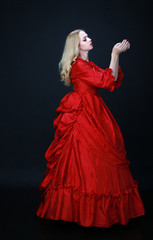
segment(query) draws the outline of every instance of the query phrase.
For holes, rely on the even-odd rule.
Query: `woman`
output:
[[[57,117],[53,123],[55,131],[55,137],[45,154],[47,165],[47,169],[42,182],[39,187],[41,194],[41,200],[36,215],[41,218],[70,221],[76,222],[80,225],[87,227],[91,226],[104,227],[109,227],[115,223],[119,223],[123,225],[127,224],[130,218],[134,218],[145,214],[144,206],[138,191],[138,182],[133,178],[129,168],[130,161],[128,160],[122,135],[118,125],[99,93],[97,88],[103,88],[112,91],[116,88],[120,87],[124,75],[119,64],[119,54],[126,51],[130,48],[130,43],[126,40],[116,44],[112,49],[110,67],[104,70],[91,61],[89,61],[88,54],[93,47],[91,40],[83,29],[77,29],[69,34],[66,41],[62,57],[59,66],[61,79],[67,87],[73,84],[73,92],[69,92],[60,102],[59,106],[56,110]]]

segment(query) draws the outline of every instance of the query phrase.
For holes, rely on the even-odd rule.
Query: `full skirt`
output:
[[[129,166],[130,163],[128,159],[122,134],[117,123],[99,93],[97,94],[70,92],[62,99],[59,106],[56,111],[58,116],[53,123],[55,130],[55,135],[54,139],[45,153],[45,158],[47,162],[47,169],[43,179],[39,187],[41,194],[41,200],[36,213],[38,217],[47,219],[62,220],[74,222],[86,227],[94,226],[101,227],[109,227],[115,223],[119,223],[123,225],[127,224],[130,218],[134,218],[145,214],[145,210],[138,189],[138,181],[133,178]]]

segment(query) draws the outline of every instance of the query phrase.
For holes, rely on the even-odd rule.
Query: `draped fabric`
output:
[[[118,76],[117,81],[114,81],[115,77],[111,74],[113,69],[109,68],[104,70],[91,61],[88,62],[81,58],[77,58],[72,64],[71,74],[70,74],[73,86],[73,92],[70,92],[62,98],[56,112],[57,116],[52,123],[55,130],[55,137],[46,151],[45,156],[47,167],[44,177],[38,188],[41,194],[41,200],[36,213],[38,217],[49,219],[71,221],[86,227],[94,226],[105,227],[109,227],[115,223],[119,223],[123,225],[127,224],[130,218],[134,218],[145,214],[145,210],[138,189],[138,181],[133,178],[129,166],[130,163],[128,159],[123,137],[119,127],[113,116],[98,91],[99,88],[108,89],[110,92],[121,86],[124,75],[120,65],[118,69]]]

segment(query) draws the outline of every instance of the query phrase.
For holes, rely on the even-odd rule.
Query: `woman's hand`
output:
[[[119,55],[121,53],[126,51],[130,48],[130,44],[128,40],[127,42],[127,39],[124,39],[123,41],[116,44],[114,46],[112,50],[112,53],[115,54]]]

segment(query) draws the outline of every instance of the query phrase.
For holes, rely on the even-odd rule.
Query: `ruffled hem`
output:
[[[80,225],[88,227],[93,226],[105,227],[109,227],[115,223],[119,223],[123,225],[127,224],[130,218],[134,218],[145,214],[145,212],[141,199],[139,195],[137,186],[138,182],[135,180],[132,186],[123,192],[113,193],[100,193],[92,192],[88,193],[76,187],[70,185],[64,186],[60,185],[50,188],[40,196],[42,200],[36,213],[37,216],[41,218],[70,221],[72,222],[76,222]]]
[[[50,190],[58,190],[60,188],[64,189],[67,188],[72,188],[73,193],[77,195],[79,199],[80,198],[84,195],[90,198],[96,197],[98,199],[103,197],[108,198],[110,197],[117,198],[121,197],[122,195],[131,193],[133,188],[137,188],[138,184],[138,181],[136,180],[134,180],[134,182],[132,186],[126,190],[121,192],[115,193],[108,192],[106,193],[98,193],[94,191],[90,192],[87,192],[83,190],[82,189],[75,186],[73,186],[69,184],[70,185],[65,185],[59,184],[50,188],[47,189],[47,191]]]

